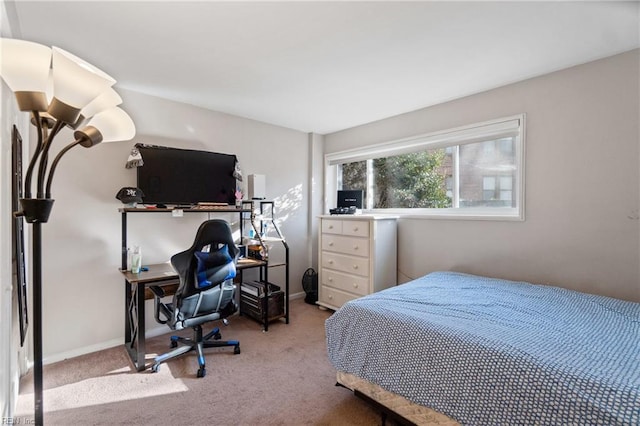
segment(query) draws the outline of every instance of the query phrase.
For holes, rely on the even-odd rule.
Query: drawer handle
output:
[[[353,287],[357,289],[358,288],[358,284],[357,283],[353,283]]]
[[[329,277],[328,280],[329,282],[333,282],[333,278],[331,277]]]
[[[331,247],[333,247],[334,243],[333,242],[329,242],[328,245]]]
[[[358,269],[358,265],[353,264],[355,265],[352,266],[354,267],[352,268],[357,270]]]
[[[354,247],[354,250],[358,250],[359,248],[358,244],[357,246],[356,244]]]
[[[329,260],[328,263],[332,265],[334,262],[333,260]]]
[[[329,229],[333,229],[333,225],[329,225],[328,227]]]
[[[333,295],[329,295],[328,297],[330,300],[333,299]]]
[[[354,227],[353,230],[355,232],[356,232],[360,229],[358,227]]]

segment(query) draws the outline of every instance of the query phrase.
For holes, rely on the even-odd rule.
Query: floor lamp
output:
[[[37,144],[28,165],[24,181],[24,198],[20,199],[21,211],[13,213],[17,217],[23,216],[28,223],[32,224],[32,287],[33,317],[32,322],[35,425],[43,425],[42,334],[42,239],[41,226],[48,221],[54,201],[51,197],[52,180],[61,157],[72,148],[78,145],[88,148],[103,142],[130,140],[135,134],[135,126],[130,117],[118,106],[123,101],[112,88],[115,80],[94,66],[62,49],[23,40],[0,38],[0,75],[15,96],[19,110],[32,113],[31,123],[35,126],[37,134]],[[74,141],[62,148],[50,164],[48,157],[53,140],[65,126],[74,130]],[[36,172],[36,196],[32,197],[32,180]]]

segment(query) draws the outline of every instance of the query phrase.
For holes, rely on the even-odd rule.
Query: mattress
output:
[[[354,375],[419,405],[431,408],[463,424],[622,424],[640,424],[640,304],[553,287],[449,272],[437,272],[408,283],[348,302],[325,322],[329,360],[338,371]]]

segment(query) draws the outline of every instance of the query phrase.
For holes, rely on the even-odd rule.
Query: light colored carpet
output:
[[[290,325],[282,321],[272,322],[267,333],[262,332],[261,326],[250,318],[233,316],[228,327],[221,326],[222,338],[240,340],[241,354],[233,356],[233,348],[213,348],[205,350],[207,373],[205,378],[196,378],[197,364],[195,351],[162,365],[158,373],[135,372],[124,348],[120,346],[52,364],[44,367],[44,420],[46,425],[278,425],[380,425],[380,415],[345,388],[335,387],[335,372],[327,358],[325,342],[324,322],[333,311],[323,311],[298,299],[291,302]],[[21,381],[16,417],[26,425],[33,416],[33,397],[32,374],[27,374]],[[147,340],[148,356],[168,351],[169,334]]]

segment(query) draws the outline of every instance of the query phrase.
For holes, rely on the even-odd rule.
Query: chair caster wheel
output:
[[[234,354],[239,354],[241,353],[240,346],[238,345],[234,347]]]
[[[216,340],[221,340],[222,337],[220,333],[216,333],[215,335],[214,333],[213,339]]]
[[[178,346],[177,342],[172,340],[170,343],[170,347],[172,348],[176,348]]]
[[[206,373],[206,369],[203,367],[199,369],[198,369],[197,373],[197,377],[200,378],[205,377]]]
[[[157,373],[159,370],[160,366],[159,364],[155,364],[151,367],[151,371],[154,373]]]

